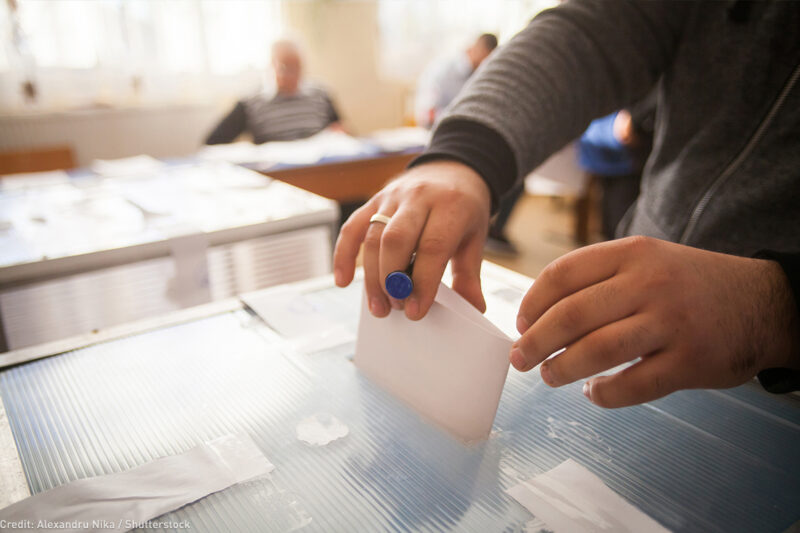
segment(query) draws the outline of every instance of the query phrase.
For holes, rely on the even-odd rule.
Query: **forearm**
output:
[[[436,156],[458,159],[473,167],[489,182],[494,195],[502,194],[517,180],[582,132],[593,118],[609,113],[643,97],[667,67],[679,40],[683,21],[690,4],[671,2],[589,2],[575,1],[543,13],[491,58],[474,76],[435,131],[431,144],[424,157],[430,159]],[[507,149],[495,150],[494,163],[482,166],[501,169],[502,174],[486,175],[463,154],[485,152],[486,136],[461,135],[460,148],[455,148],[452,139],[465,122],[477,123],[494,132]],[[513,165],[501,161],[512,153]]]
[[[411,162],[410,167],[437,160],[450,160],[459,162],[468,166],[482,177],[489,187],[491,195],[492,211],[496,210],[500,197],[512,186],[517,174],[515,158],[510,146],[497,132],[479,123],[465,120],[449,121],[449,126],[444,129],[438,129],[432,144],[426,152]]]
[[[206,139],[205,144],[209,145],[229,143],[234,141],[246,128],[246,116],[243,104],[239,102],[228,115],[226,115],[209,135]]]

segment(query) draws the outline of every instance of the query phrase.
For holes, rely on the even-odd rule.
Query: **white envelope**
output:
[[[467,442],[486,438],[490,432],[509,367],[508,357],[512,341],[469,303],[447,286],[440,284],[435,301],[425,318],[415,322],[406,318],[403,311],[393,310],[387,318],[376,318],[369,313],[365,297],[362,306],[354,363],[367,377],[412,407],[425,417]]]

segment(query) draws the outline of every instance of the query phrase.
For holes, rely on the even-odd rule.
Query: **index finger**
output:
[[[340,230],[335,247],[333,260],[335,284],[340,287],[348,286],[354,276],[356,259],[360,249],[361,244],[364,240],[370,223],[369,218],[377,212],[377,202],[374,196],[372,199],[352,213]]]
[[[552,306],[569,295],[610,278],[616,273],[620,262],[618,251],[613,241],[588,246],[571,252],[549,264],[535,281],[523,298],[517,319],[517,330],[523,334],[535,322]]]

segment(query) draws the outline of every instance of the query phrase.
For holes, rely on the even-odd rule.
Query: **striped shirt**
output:
[[[289,95],[279,93],[269,96],[261,94],[239,101],[234,108],[217,126],[206,139],[206,144],[217,144],[233,142],[242,132],[247,131],[253,135],[253,142],[258,144],[270,141],[287,141],[305,138],[315,134],[332,124],[339,121],[339,116],[332,101],[325,90],[319,87],[307,85],[301,87],[297,93]]]

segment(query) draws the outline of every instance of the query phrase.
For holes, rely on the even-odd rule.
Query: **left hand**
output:
[[[780,367],[799,368],[800,344],[797,333],[798,313],[786,276],[776,262],[715,253],[645,237],[632,237],[585,247],[556,260],[544,270],[523,299],[516,324],[522,336],[512,347],[510,359],[517,370],[526,371],[545,360],[540,369],[543,380],[552,387],[565,385],[637,359],[635,363],[615,373],[591,378],[584,386],[584,394],[597,406],[620,407],[650,401],[685,388],[725,388],[743,384],[764,368]],[[566,350],[548,360],[549,355],[566,346]]]

